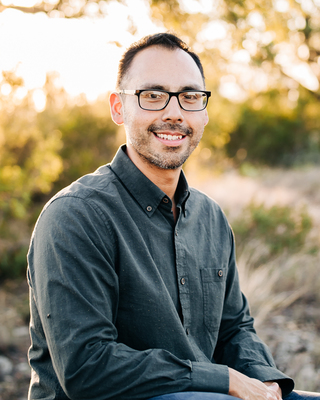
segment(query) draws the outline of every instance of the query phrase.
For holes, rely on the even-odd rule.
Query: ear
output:
[[[209,121],[209,118],[208,113],[206,108],[205,111],[204,126],[206,126],[207,125]]]
[[[120,95],[116,92],[112,92],[109,99],[110,109],[112,118],[114,122],[118,125],[124,124],[123,123],[123,117],[122,113],[123,111],[123,107]]]

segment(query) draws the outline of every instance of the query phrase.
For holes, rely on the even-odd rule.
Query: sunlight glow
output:
[[[15,99],[20,102],[27,90],[39,89],[34,96],[35,105],[39,111],[43,105],[42,89],[46,81],[47,74],[56,71],[58,75],[57,83],[71,95],[77,97],[83,93],[88,100],[94,101],[99,96],[115,88],[118,62],[124,50],[133,42],[148,34],[164,31],[165,27],[157,25],[152,21],[149,3],[145,0],[123,0],[122,2],[111,0],[107,2],[88,2],[84,17],[72,19],[60,18],[61,11],[51,11],[49,16],[44,13],[31,14],[12,9],[6,9],[0,13],[0,80],[2,71],[13,71],[25,81],[25,87]],[[266,90],[278,80],[274,73],[264,70],[265,64],[258,72],[251,63],[261,44],[265,46],[272,42],[276,35],[274,31],[266,31],[264,15],[253,9],[242,22],[248,28],[242,43],[242,49],[235,50],[232,39],[234,25],[219,19],[217,12],[222,0],[179,0],[182,9],[190,13],[202,12],[210,15],[209,21],[196,32],[195,51],[217,51],[229,62],[225,73],[236,76],[236,81],[224,80],[220,82],[220,93],[225,97],[238,101],[245,98],[245,90],[256,92]],[[275,61],[281,68],[283,72],[310,90],[317,90],[319,86],[317,76],[319,72],[320,56],[317,64],[308,65],[309,51],[300,32],[306,25],[306,17],[296,12],[287,22],[290,30],[290,43],[283,42],[273,45],[276,52]],[[37,5],[38,0],[2,0],[2,4],[23,4],[24,7]],[[277,12],[286,12],[289,0],[272,0]],[[320,49],[320,34],[314,33],[310,40],[314,48]],[[77,10],[85,4],[83,0],[70,0],[68,6]],[[8,95],[10,85],[2,85],[1,90],[3,95]],[[99,9],[103,15],[98,18],[89,18]],[[49,4],[56,4],[58,0],[45,0]],[[63,12],[66,16],[69,11],[65,8]],[[296,94],[292,92],[290,99]]]
[[[310,55],[309,47],[305,44],[303,44],[298,47],[297,52],[300,59],[304,60],[308,60]]]
[[[241,89],[239,85],[235,82],[221,82],[220,86],[219,87],[219,91],[222,96],[234,102],[238,102],[240,103],[246,100],[247,99],[247,95],[245,91]]]
[[[35,109],[38,112],[40,112],[44,110],[46,105],[46,96],[42,89],[36,89],[33,93],[32,98],[34,103]]]
[[[239,50],[232,55],[231,60],[236,63],[242,63],[247,64],[251,61],[251,57],[249,52],[245,49],[240,49],[242,50]]]
[[[303,86],[308,89],[312,91],[317,91],[319,88],[319,82],[310,67],[306,62],[302,62],[300,63],[295,65],[287,66],[283,67],[284,72],[289,76],[296,80],[297,81]]]
[[[7,83],[5,83],[1,85],[1,94],[5,96],[7,96],[11,93],[12,89],[12,87]]]
[[[2,4],[5,6],[9,6],[12,5],[20,7],[32,7],[36,6],[39,2],[38,0],[2,0]]]
[[[253,11],[251,12],[250,12],[247,18],[247,21],[249,25],[253,27],[262,31],[265,30],[265,23],[262,15],[257,11]]]
[[[294,79],[306,88],[313,91],[317,91],[319,87],[319,82],[314,72],[311,68],[307,62],[302,61],[296,56],[295,52],[295,48],[293,44],[283,42],[275,46],[277,53],[274,60],[282,69],[285,74]],[[307,58],[307,53],[310,50],[304,46],[306,45],[301,45],[298,49],[298,56],[303,59]]]
[[[303,30],[306,26],[306,22],[305,18],[301,15],[300,15],[296,17],[288,20],[287,25],[289,29],[293,31],[296,30]]]
[[[45,13],[27,14],[17,10],[7,9],[0,13],[0,55],[0,71],[15,71],[17,75],[23,78],[27,89],[41,88],[46,80],[46,74],[51,71],[57,71],[60,75],[61,85],[74,97],[84,92],[89,100],[94,100],[101,94],[114,89],[116,78],[118,62],[125,48],[134,41],[147,34],[158,32],[164,29],[153,24],[150,18],[150,11],[144,0],[137,0],[133,2],[128,0],[126,5],[115,1],[111,1],[104,5],[107,16],[95,19],[90,19],[86,17],[78,19],[50,18]],[[24,6],[37,3],[23,0]],[[135,26],[134,33],[130,33],[131,26]]]
[[[288,11],[289,11],[290,6],[287,0],[275,0],[274,2],[274,6],[275,10],[279,12],[284,13]]]
[[[179,0],[179,4],[182,10],[186,11],[185,12],[193,14],[194,13],[202,13],[207,14],[212,11],[215,7],[214,8],[214,3],[218,3],[217,1],[215,2],[211,0]]]
[[[215,20],[208,23],[204,29],[200,31],[198,35],[197,34],[197,39],[202,42],[207,41],[215,41],[224,39],[227,35],[227,24],[224,22],[219,20]]]

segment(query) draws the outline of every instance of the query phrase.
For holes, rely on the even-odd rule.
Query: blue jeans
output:
[[[155,397],[148,400],[238,400],[238,398],[229,395],[217,393],[199,392],[179,392],[177,393],[168,394]],[[301,391],[294,391],[284,398],[287,400],[320,400],[320,393],[309,392]]]
[[[292,392],[287,396],[286,395],[285,400],[319,400],[320,398],[320,393],[303,391],[302,391],[297,390]]]
[[[177,392],[179,393],[174,393],[158,396],[148,400],[239,400],[238,398],[228,395],[219,393],[205,392]]]

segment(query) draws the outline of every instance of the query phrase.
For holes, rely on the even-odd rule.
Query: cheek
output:
[[[145,111],[143,110],[139,107],[135,107],[134,109],[126,109],[124,113],[124,118],[125,122],[129,125],[133,125],[141,127],[149,126],[153,121],[153,119],[152,112]]]
[[[196,130],[203,129],[207,125],[208,121],[208,115],[206,110],[204,110],[200,112],[193,113],[186,118],[186,123],[191,127]]]
[[[193,125],[190,121],[190,125],[193,129],[196,134],[202,134],[206,125],[207,125],[207,118],[203,117],[200,118],[193,122]]]

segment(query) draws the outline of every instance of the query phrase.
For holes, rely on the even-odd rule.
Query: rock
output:
[[[13,370],[13,363],[7,357],[1,356],[0,357],[0,376],[3,377],[7,376],[11,374]]]
[[[18,364],[17,364],[15,368],[17,372],[18,373],[23,376],[30,376],[31,370],[29,364],[26,362],[22,362]]]
[[[29,330],[28,326],[20,326],[15,328],[14,328],[12,333],[14,337],[18,338],[25,337],[29,337]]]

